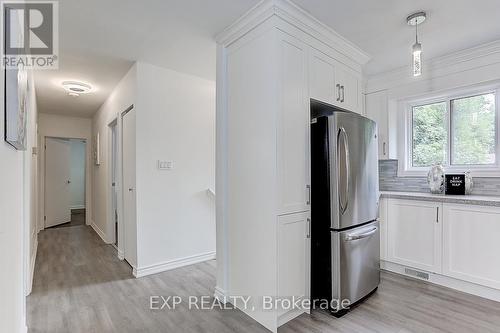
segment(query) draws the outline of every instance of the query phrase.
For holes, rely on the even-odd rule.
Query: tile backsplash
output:
[[[430,191],[428,186],[426,177],[397,177],[398,164],[398,160],[379,160],[379,186],[381,191],[393,191],[416,192],[428,192]],[[474,178],[473,181],[474,182],[472,195],[487,195],[500,196],[500,178]]]

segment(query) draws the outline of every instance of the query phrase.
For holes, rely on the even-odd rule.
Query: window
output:
[[[421,102],[417,101],[408,105],[407,122],[408,126],[407,135],[408,142],[406,154],[407,158],[404,172],[422,172],[427,170],[431,165],[439,163],[449,169],[458,171],[473,170],[494,171],[500,174],[499,159],[496,98],[496,90],[462,95],[445,97]]]

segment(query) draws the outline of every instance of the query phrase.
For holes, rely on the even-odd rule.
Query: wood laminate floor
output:
[[[184,297],[191,295],[212,295],[215,284],[215,262],[211,261],[138,279],[132,278],[130,266],[126,262],[118,260],[114,248],[103,243],[97,234],[88,226],[77,226],[70,228],[47,229],[39,234],[39,244],[35,270],[33,290],[27,302],[29,332],[97,333],[118,332],[208,332],[220,333],[229,332],[267,332],[264,328],[238,310],[188,310],[185,302],[173,310],[149,310],[149,304],[151,295],[180,295]],[[495,302],[389,273],[383,272],[381,284],[377,292],[364,302],[339,320],[318,310],[309,315],[302,315],[280,328],[279,333],[318,332],[381,332],[385,333],[422,332],[500,332],[500,303]]]

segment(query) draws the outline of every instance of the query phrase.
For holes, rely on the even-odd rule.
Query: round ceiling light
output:
[[[62,84],[63,88],[68,92],[68,95],[75,97],[79,96],[81,94],[87,94],[91,92],[92,92],[92,86],[88,84],[82,82],[74,81],[66,81],[62,82]]]

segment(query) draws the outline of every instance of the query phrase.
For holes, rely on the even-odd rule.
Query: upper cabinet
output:
[[[379,154],[379,159],[389,159],[389,139],[388,116],[388,99],[387,90],[371,93],[366,95],[365,108],[366,112],[366,116],[376,122],[378,126],[378,130]]]
[[[309,63],[309,81],[310,97],[314,99],[352,111],[362,114],[361,100],[362,96],[361,85],[361,74],[353,70],[324,53],[312,48],[310,52]]]
[[[312,48],[310,55],[309,76],[310,98],[318,100],[332,105],[340,100],[340,85],[336,86],[336,64],[334,59]]]
[[[362,96],[361,86],[361,74],[356,72],[348,67],[341,64],[337,62],[336,71],[336,87],[339,91],[338,98],[334,104],[342,108],[362,114],[361,100]]]

